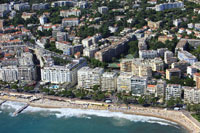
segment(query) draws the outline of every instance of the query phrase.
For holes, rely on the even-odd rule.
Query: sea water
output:
[[[61,108],[63,109],[49,109],[34,107],[29,107],[24,111],[20,114],[16,116],[13,116],[13,112],[18,109],[22,107],[26,103],[13,102],[8,101],[0,106],[0,133],[186,133],[186,130],[184,128],[173,122],[153,117],[150,117],[134,115],[125,114],[118,112],[114,112],[93,110],[71,109]]]

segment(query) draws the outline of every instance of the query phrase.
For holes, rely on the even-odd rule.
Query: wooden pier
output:
[[[14,112],[13,115],[15,116],[19,114],[29,106],[29,104],[26,104],[26,105],[19,109]]]
[[[7,101],[8,100],[3,100],[5,101],[0,102],[0,106]]]

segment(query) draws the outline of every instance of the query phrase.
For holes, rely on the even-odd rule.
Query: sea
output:
[[[185,129],[176,123],[162,119],[153,117],[142,116],[125,114],[118,112],[114,112],[93,110],[71,109],[64,108],[58,109],[54,109],[34,107],[29,106],[26,110],[16,116],[13,116],[13,112],[22,107],[25,103],[7,101],[1,105],[0,110],[0,133],[188,133]]]

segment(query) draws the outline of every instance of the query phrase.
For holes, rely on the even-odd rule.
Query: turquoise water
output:
[[[17,116],[12,116],[12,112],[21,107],[23,103],[17,103],[9,102],[2,105],[1,109],[0,118],[0,133],[187,133],[183,128],[176,124],[168,121],[156,118],[150,117],[139,116],[122,114],[123,113],[114,113],[106,111],[83,110],[77,109],[45,109],[29,107],[28,106],[27,110]]]

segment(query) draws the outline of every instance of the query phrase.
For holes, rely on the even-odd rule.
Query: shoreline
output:
[[[42,99],[30,102],[30,99],[22,98],[17,97],[20,96],[29,96],[36,97],[36,95],[29,94],[15,93],[10,92],[8,93],[12,96],[2,96],[1,94],[0,99],[3,100],[14,101],[26,103],[33,107],[48,108],[68,108],[89,110],[105,110],[113,112],[120,112],[126,114],[138,115],[142,116],[146,116],[164,119],[169,121],[174,122],[183,127],[190,133],[200,133],[200,123],[195,119],[191,116],[189,112],[183,111],[164,110],[164,109],[148,107],[148,108],[132,105],[128,106],[131,108],[126,108],[128,107],[124,105],[120,105],[108,104],[112,106],[107,106],[107,103],[89,101],[79,100],[70,99],[66,98],[47,96],[43,97]],[[57,98],[57,101],[51,99],[53,98]],[[13,95],[17,95],[18,96],[13,96]],[[59,98],[60,101],[58,101]]]

